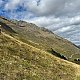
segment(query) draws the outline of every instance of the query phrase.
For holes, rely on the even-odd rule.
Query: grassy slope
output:
[[[47,50],[45,51],[51,50],[52,47],[56,52],[63,54],[69,58],[70,56],[72,60],[75,58],[77,58],[77,56],[74,57],[73,53],[74,54],[80,55],[80,49],[75,46],[70,42],[66,40],[62,39],[64,38],[59,37],[56,35],[44,29],[41,29],[36,26],[36,25],[23,22],[24,23],[21,23],[22,24],[23,24],[27,27],[19,27],[19,25],[17,24],[20,24],[20,23],[14,24],[11,22],[7,20],[5,20],[1,18],[0,19],[1,21],[8,25],[10,25],[8,26],[12,28],[12,29],[18,33],[18,34],[14,36],[14,35],[10,33],[11,35],[17,39],[21,40],[22,41],[31,45],[40,49]]]
[[[78,65],[64,60],[62,60],[42,50],[36,48],[23,42],[16,39],[8,35],[9,34],[2,33],[0,36],[0,80],[79,80],[80,78],[79,79],[80,74],[79,74],[80,72],[78,72],[80,69]]]

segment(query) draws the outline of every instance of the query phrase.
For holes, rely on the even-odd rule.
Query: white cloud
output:
[[[41,16],[45,15],[43,16],[47,15],[47,16],[51,15],[62,16],[67,15],[71,15],[69,16],[75,15],[75,13],[80,11],[79,9],[80,5],[79,2],[80,4],[80,0],[40,0],[39,5],[37,5],[37,1],[39,0],[29,0],[29,3],[28,1],[27,6],[29,9],[31,11],[35,14],[39,16]]]
[[[57,30],[57,32],[64,32],[70,30],[71,27],[69,26],[67,27],[63,27]]]
[[[16,8],[20,2],[22,0],[10,0],[6,3],[5,8],[5,10],[12,10]]]
[[[53,17],[55,16],[48,17],[42,16],[44,17],[35,17],[31,19],[30,18],[30,22],[34,23],[40,26],[41,27],[49,27],[49,26],[57,23],[61,20],[58,18]]]
[[[0,0],[0,8],[4,2],[5,1]]]
[[[27,5],[30,11],[31,11],[35,14],[40,16],[43,15],[50,15],[56,12],[57,11],[61,10],[64,6],[65,4],[65,0],[40,0],[39,5],[37,5],[37,1],[39,0],[30,0]],[[55,6],[55,4],[56,4],[56,5]]]

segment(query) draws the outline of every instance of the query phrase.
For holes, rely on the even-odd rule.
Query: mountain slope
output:
[[[6,35],[3,31],[0,36],[0,79],[3,80],[76,80],[80,79],[80,75],[78,71],[80,70],[80,66],[76,64],[63,60],[60,59],[42,50],[36,48],[30,45],[16,39],[7,34]]]
[[[15,23],[12,21],[6,19],[2,17],[0,17],[1,32],[0,35],[0,80],[80,80],[80,65],[78,65],[76,64],[63,59],[59,58],[49,53],[50,50],[53,49],[53,54],[56,52],[66,55],[69,58],[74,56],[74,59],[79,57],[80,51],[75,45],[68,41],[58,36],[47,30],[46,29],[37,27],[35,24],[27,23],[23,21],[16,21]],[[72,57],[71,59],[73,59]]]
[[[4,18],[0,17],[0,22],[5,24],[9,27],[13,29],[12,30],[16,32],[17,34],[10,33],[9,30],[7,33],[14,37],[15,38],[31,45],[42,50],[44,50],[48,52],[51,52],[51,48],[52,49],[56,52],[61,54],[62,55],[66,56],[68,60],[73,61],[75,60],[73,59],[80,58],[80,49],[77,47],[72,43],[67,40],[64,39],[56,35],[50,31],[44,28],[40,28],[35,25],[36,24],[29,23],[22,21],[16,21],[18,20],[14,21],[11,21]],[[4,32],[4,29],[3,30]]]

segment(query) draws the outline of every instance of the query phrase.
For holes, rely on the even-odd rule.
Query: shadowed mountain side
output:
[[[12,33],[16,33],[13,29],[4,23],[2,22],[0,22],[0,23],[2,30],[5,30]]]

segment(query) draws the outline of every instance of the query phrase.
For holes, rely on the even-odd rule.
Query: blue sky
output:
[[[22,20],[34,23],[41,27],[45,27],[46,28],[63,37],[66,39],[67,39],[78,45],[80,45],[80,0],[0,0],[0,15],[10,19],[15,19]]]

